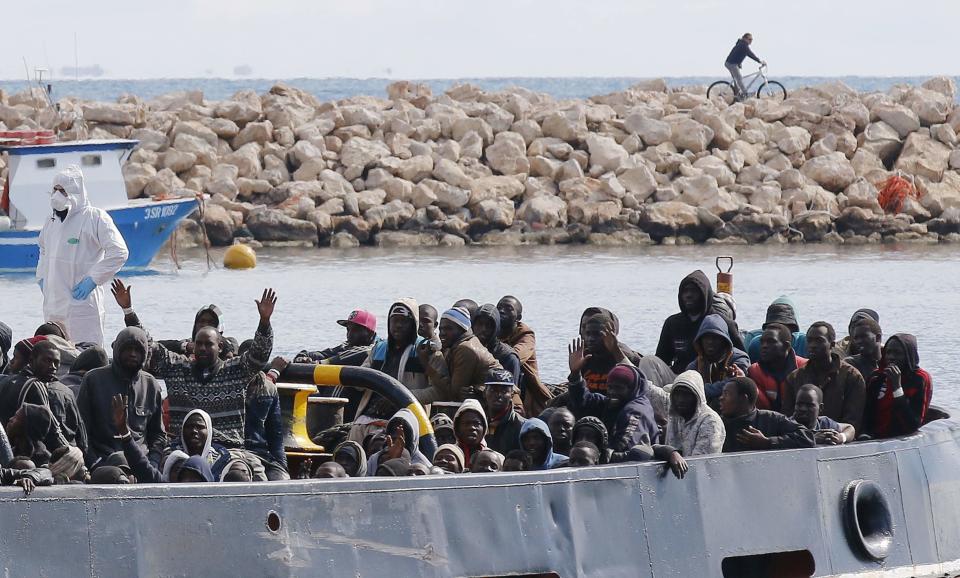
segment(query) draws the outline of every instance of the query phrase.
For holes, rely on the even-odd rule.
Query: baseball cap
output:
[[[359,310],[353,310],[345,320],[337,320],[338,324],[345,327],[349,322],[363,327],[375,333],[376,331],[376,317],[371,313],[367,311],[358,309]]]

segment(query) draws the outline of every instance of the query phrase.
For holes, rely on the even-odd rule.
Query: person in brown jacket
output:
[[[500,340],[511,347],[517,352],[521,365],[521,375],[518,385],[520,389],[525,413],[531,416],[539,415],[553,396],[549,389],[540,381],[536,350],[536,337],[534,331],[527,325],[522,322],[522,303],[515,297],[509,295],[502,297],[496,305],[500,316]]]
[[[467,398],[480,398],[487,373],[490,369],[502,369],[500,364],[472,332],[472,325],[469,312],[465,308],[455,307],[445,312],[441,317],[438,333],[443,346],[443,352],[446,362],[448,376],[438,375],[428,368],[432,392],[428,395],[424,393],[414,392],[423,404],[425,397],[433,397],[428,401],[462,401]]]
[[[803,385],[810,384],[820,387],[823,392],[823,410],[822,414],[839,422],[850,424],[858,431],[861,426],[865,403],[865,381],[857,369],[842,360],[839,354],[834,350],[836,337],[835,331],[830,324],[821,321],[812,324],[806,333],[808,362],[805,366],[796,370],[787,376],[783,396],[781,412],[788,416],[793,416],[796,397],[799,390]]]

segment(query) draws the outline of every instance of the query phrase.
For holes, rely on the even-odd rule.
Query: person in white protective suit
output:
[[[51,216],[45,223],[39,236],[40,256],[36,274],[43,296],[43,315],[46,322],[56,321],[64,325],[71,340],[76,343],[90,343],[103,346],[103,326],[104,314],[102,285],[110,281],[126,262],[128,255],[126,243],[108,213],[104,210],[94,207],[89,203],[81,169],[76,165],[71,165],[55,176],[51,193]]]

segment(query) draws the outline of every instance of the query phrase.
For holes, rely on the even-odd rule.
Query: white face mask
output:
[[[69,205],[66,195],[56,190],[51,196],[51,206],[54,211],[63,211],[67,209]]]

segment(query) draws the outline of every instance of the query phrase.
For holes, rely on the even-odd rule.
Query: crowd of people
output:
[[[289,360],[272,356],[274,335],[271,318],[279,299],[270,288],[255,302],[259,323],[253,338],[242,342],[223,333],[222,312],[215,304],[199,309],[187,338],[156,340],[136,312],[130,287],[115,279],[110,289],[127,325],[113,340],[109,353],[98,343],[74,342],[62,323],[47,321],[33,335],[14,342],[11,330],[0,322],[0,483],[30,490],[48,484],[270,481],[299,477],[330,478],[532,471],[659,460],[679,479],[689,470],[688,458],[721,453],[834,445],[911,434],[925,422],[932,392],[931,376],[920,367],[916,337],[900,332],[884,338],[877,311],[862,308],[854,313],[841,340],[829,323],[820,320],[804,328],[789,297],[780,297],[768,306],[764,325],[751,331],[739,328],[734,298],[714,291],[707,276],[697,270],[680,281],[677,312],[665,320],[655,354],[642,355],[618,338],[620,320],[614,312],[597,306],[585,309],[569,347],[567,383],[552,385],[541,380],[535,330],[525,322],[522,301],[511,295],[484,306],[465,298],[444,309],[400,298],[386,310],[386,333],[381,338],[375,313],[357,309],[338,322],[345,330],[345,341],[325,349],[305,349]],[[431,457],[420,441],[420,427],[414,413],[367,389],[319,387],[319,394],[346,398],[345,426],[325,462],[310,460],[293,472],[288,467],[277,384],[290,362],[361,366],[385,373],[403,384],[423,406],[434,409],[431,421],[438,448]]]

